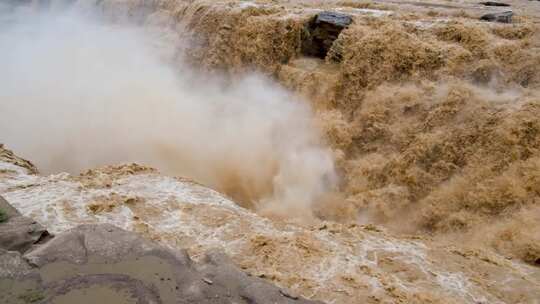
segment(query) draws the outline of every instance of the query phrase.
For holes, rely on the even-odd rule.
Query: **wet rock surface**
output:
[[[0,222],[0,249],[12,251],[16,251],[23,253],[29,249],[35,244],[47,240],[50,236],[47,230],[33,219],[23,216],[0,196],[0,209],[3,214],[3,221]]]
[[[23,256],[18,252],[0,251],[0,303],[176,303],[317,303],[292,296],[287,292],[257,278],[250,277],[233,266],[226,256],[218,252],[211,252],[199,263],[193,262],[184,251],[172,251],[140,237],[136,233],[128,232],[109,224],[82,225],[61,234]]]
[[[13,207],[2,197],[0,195],[0,209],[3,213],[4,214],[4,218],[3,222],[7,221],[10,217],[19,216],[20,216],[20,213]]]

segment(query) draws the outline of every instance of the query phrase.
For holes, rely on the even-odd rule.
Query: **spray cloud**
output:
[[[94,166],[135,161],[155,166],[165,173],[186,176],[221,190],[243,203],[259,207],[277,206],[285,209],[304,210],[335,183],[335,175],[331,153],[322,143],[314,125],[309,107],[269,80],[257,75],[249,75],[223,86],[223,79],[199,74],[185,65],[171,67],[161,61],[148,33],[134,27],[107,24],[89,16],[70,11],[61,13],[15,13],[3,14],[0,38],[0,140],[34,162],[45,173],[64,171],[75,173]]]

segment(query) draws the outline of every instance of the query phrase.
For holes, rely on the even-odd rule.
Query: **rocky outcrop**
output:
[[[208,252],[197,264],[190,258],[185,250],[174,251],[161,246],[139,236],[135,233],[126,231],[109,224],[80,225],[53,238],[48,233],[41,225],[29,218],[22,215],[0,196],[0,209],[6,214],[7,220],[0,224],[0,280],[4,280],[0,287],[0,303],[73,303],[73,301],[99,303],[285,303],[316,303],[302,299],[288,291],[274,286],[258,278],[251,277],[242,272],[231,263],[226,255],[216,250]]]
[[[251,277],[238,270],[224,255],[217,252],[209,252],[199,264],[191,260],[185,251],[173,251],[109,224],[82,225],[61,234],[23,256],[16,252],[0,251],[0,279],[4,279],[5,284],[0,284],[0,302],[5,303],[73,303],[77,302],[108,303],[305,303],[316,303],[295,296],[260,279]]]
[[[23,253],[29,249],[35,244],[46,241],[51,236],[45,228],[35,221],[27,217],[23,216],[14,208],[10,205],[0,196],[0,212],[3,212],[4,216],[4,220],[0,224],[0,249],[12,251],[16,251]]]
[[[325,58],[333,44],[341,32],[351,24],[353,20],[351,15],[334,12],[321,12],[315,16],[313,20],[308,25],[303,39],[302,50],[304,55],[322,58]]]

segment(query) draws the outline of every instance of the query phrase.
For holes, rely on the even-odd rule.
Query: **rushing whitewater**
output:
[[[42,173],[6,150],[1,149],[0,193],[25,213],[58,232],[86,222],[109,222],[134,231],[174,248],[187,248],[196,259],[205,249],[220,247],[244,270],[311,298],[334,303],[537,303],[540,296],[540,118],[540,2],[507,0],[511,8],[485,6],[474,1],[386,2],[328,0],[314,1],[105,0],[95,4],[85,2],[85,12],[47,12],[21,9],[3,14],[0,35],[0,140],[15,152],[35,162]],[[325,10],[349,15],[352,23],[325,43],[330,48],[324,53],[307,50],[315,16]],[[480,21],[481,15],[511,9],[515,13],[511,24]],[[118,165],[136,161],[139,165]]]

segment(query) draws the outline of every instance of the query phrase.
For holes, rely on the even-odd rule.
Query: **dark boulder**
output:
[[[321,12],[314,17],[308,24],[304,34],[302,46],[302,53],[305,55],[321,58],[325,58],[327,54],[334,42],[338,37],[342,30],[349,26],[353,20],[351,16],[346,14],[334,12]]]
[[[320,26],[325,25],[329,25],[334,28],[341,30],[348,26],[352,23],[352,17],[346,14],[334,12],[330,12],[326,11],[327,12],[322,12],[317,15],[315,19],[315,24]]]
[[[510,4],[498,2],[491,1],[487,1],[485,2],[480,2],[479,4],[486,6],[505,7],[509,7],[510,5]]]
[[[511,11],[506,11],[504,12],[496,13],[492,13],[486,14],[480,17],[481,20],[485,21],[494,22],[506,23],[510,23],[512,22],[513,12]]]

